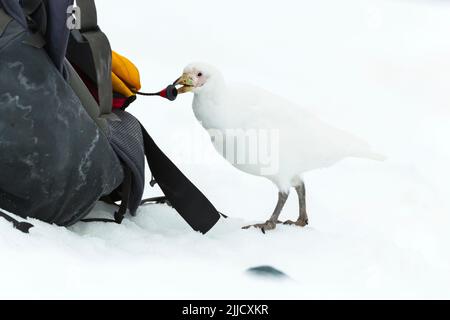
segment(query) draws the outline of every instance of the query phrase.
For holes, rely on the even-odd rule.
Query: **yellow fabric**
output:
[[[130,97],[136,94],[132,91],[138,91],[141,89],[140,76],[139,72],[136,66],[130,61],[125,57],[113,51],[112,54],[112,83],[114,92],[119,93],[126,97]]]
[[[126,84],[113,72],[112,75],[112,81],[113,91],[119,93],[127,98],[133,95],[135,95],[134,94]]]

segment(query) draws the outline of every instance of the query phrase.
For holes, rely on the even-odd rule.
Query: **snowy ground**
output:
[[[307,173],[306,178],[310,226],[304,229],[283,226],[265,235],[255,230],[243,231],[241,225],[266,220],[276,203],[276,188],[268,181],[238,172],[217,155],[192,113],[188,94],[174,103],[143,97],[129,110],[141,119],[160,146],[205,193],[220,210],[231,215],[205,236],[194,233],[172,209],[162,206],[150,206],[141,209],[136,218],[126,219],[123,224],[79,224],[67,230],[36,221],[30,235],[22,235],[0,219],[0,298],[308,298],[450,298],[450,240],[449,229],[450,133],[450,1],[351,0],[281,1],[129,1],[125,7],[120,0],[97,0],[100,25],[109,36],[114,49],[131,58],[141,69],[144,90],[157,90],[177,78],[187,63],[198,60],[213,63],[222,70],[229,81],[248,82],[262,86],[297,102],[330,123],[363,137],[390,159],[383,163],[349,159],[329,169]],[[255,278],[247,275],[245,269],[260,265],[271,265],[285,272],[291,278],[280,281]],[[291,197],[284,211],[284,219],[293,218],[297,215],[296,198]],[[99,203],[95,215],[108,215],[111,209]],[[146,195],[159,195],[158,191],[148,188]],[[194,157],[203,151],[207,157]]]

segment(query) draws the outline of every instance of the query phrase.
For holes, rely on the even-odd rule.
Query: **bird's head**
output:
[[[217,69],[210,65],[203,63],[192,63],[185,67],[182,76],[174,84],[183,86],[178,89],[178,93],[181,94],[189,92],[192,92],[196,94],[213,89],[224,83],[223,78],[221,74]]]

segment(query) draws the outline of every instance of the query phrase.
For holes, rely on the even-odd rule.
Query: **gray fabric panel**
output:
[[[0,35],[1,37],[3,33],[7,26],[10,22],[13,19],[5,13],[3,9],[0,8]]]
[[[20,6],[18,1],[16,0],[0,0],[0,8],[3,8],[8,15],[9,15],[15,20],[24,28],[28,27],[21,7]]]
[[[26,33],[25,29],[17,22],[15,20],[11,20],[8,24],[3,32],[0,36],[0,56],[2,51],[2,50],[6,49],[15,39],[22,36],[21,40],[22,39],[26,37],[25,33]]]
[[[145,184],[145,157],[142,133],[140,124],[136,118],[127,112],[120,110],[112,111],[121,121],[110,121],[110,141],[111,145],[118,156],[124,164],[131,169],[132,175],[132,186],[129,204],[130,213],[134,215],[139,207],[143,195]]]
[[[120,117],[119,119],[118,117],[115,113],[111,112],[112,113],[102,115],[101,114],[100,119],[104,119],[106,121],[120,121]]]
[[[47,28],[47,15],[45,6],[42,0],[22,0],[21,3],[23,9],[26,16],[30,18],[38,29],[38,31],[32,30],[23,42],[37,48],[43,48],[46,44],[45,36]]]
[[[34,47],[39,49],[44,47],[46,44],[45,38],[39,33],[28,33],[26,37],[24,38],[23,43]]]

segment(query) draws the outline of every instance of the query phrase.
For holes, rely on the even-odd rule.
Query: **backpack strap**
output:
[[[100,115],[107,115],[111,113],[113,100],[112,91],[112,84],[111,65],[112,53],[109,41],[105,34],[101,31],[97,24],[97,17],[96,8],[94,0],[77,0],[77,5],[80,9],[81,19],[80,18],[81,26],[80,30],[71,30],[72,35],[67,56],[70,62],[74,64],[90,77],[97,84],[100,111]]]
[[[167,198],[167,200],[170,204],[194,230],[206,234],[218,221],[221,215],[207,198],[176,166],[159,148],[141,124],[142,133],[143,133],[145,153],[149,167],[159,186]]]
[[[131,169],[124,165],[124,176],[125,174],[124,180],[122,184],[121,191],[121,203],[118,209],[114,215],[114,219],[100,218],[94,218],[82,219],[81,222],[97,222],[114,223],[121,224],[128,209],[131,192],[132,186],[132,174]],[[115,205],[115,203],[113,202],[109,204]]]
[[[13,224],[13,227],[20,231],[24,233],[29,233],[29,231],[33,226],[33,225],[27,222],[21,222],[11,217],[11,216],[0,210],[0,217],[4,218],[4,219]]]

